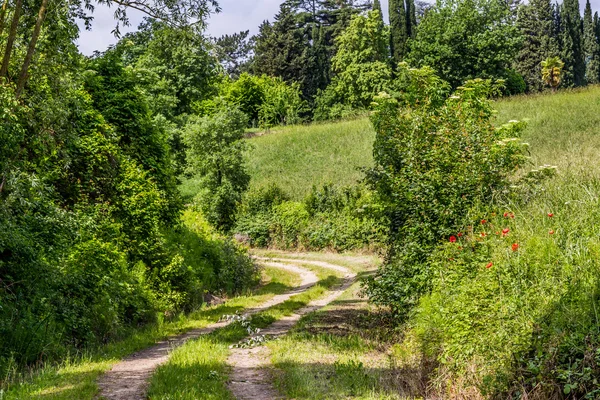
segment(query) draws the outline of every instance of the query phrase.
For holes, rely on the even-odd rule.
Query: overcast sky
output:
[[[250,29],[251,34],[257,33],[259,24],[266,19],[272,20],[277,11],[282,0],[219,0],[223,12],[212,16],[209,21],[208,34],[216,37]],[[91,31],[81,30],[80,38],[78,42],[80,50],[86,55],[90,55],[96,50],[103,51],[111,44],[117,41],[111,32],[115,26],[115,22],[113,18],[113,10],[98,6],[95,12]],[[120,29],[123,34],[127,32],[135,30],[143,18],[143,14],[130,9],[129,13],[132,26]],[[591,0],[593,10],[600,10],[600,0]],[[387,0],[381,0],[384,15],[387,21]],[[586,0],[579,0],[583,10]]]

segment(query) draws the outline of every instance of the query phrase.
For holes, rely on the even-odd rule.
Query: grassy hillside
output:
[[[372,165],[372,145],[375,135],[368,118],[335,123],[288,127],[263,136],[253,138],[249,140],[253,147],[248,154],[248,162],[253,188],[276,183],[296,199],[301,199],[313,185],[319,186],[326,182],[338,185],[347,185],[357,181],[362,175],[358,168]],[[496,102],[499,124],[513,119],[530,121],[524,137],[531,145],[534,164],[554,164],[562,169],[576,167],[594,168],[595,157],[600,146],[600,87],[595,86],[576,91],[566,91],[551,95],[520,96]]]
[[[248,154],[248,164],[253,187],[260,187],[275,182],[295,199],[302,199],[313,185],[320,186],[326,183],[333,183],[337,185],[349,185],[355,183],[362,175],[358,168],[372,165],[372,145],[375,135],[367,118],[336,123],[289,127],[269,134],[251,139],[252,148]]]

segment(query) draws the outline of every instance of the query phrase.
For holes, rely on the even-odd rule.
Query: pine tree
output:
[[[583,35],[581,15],[579,9],[579,0],[564,0],[561,7],[561,24],[562,52],[561,59],[565,62],[564,73],[564,86],[580,86],[585,84],[585,63],[583,51]]]
[[[515,69],[522,75],[526,82],[528,91],[539,91],[543,89],[543,84],[540,78],[540,63],[547,58],[558,55],[558,44],[554,34],[554,10],[550,0],[533,0],[528,4],[519,6],[517,24],[523,38],[523,43],[515,61]]]
[[[587,0],[584,14],[583,25],[583,47],[586,66],[585,78],[587,83],[593,84],[597,83],[600,76],[600,47],[596,35],[594,22],[592,17],[592,13],[590,1]]]
[[[407,24],[407,15],[404,0],[389,0],[390,37],[390,48],[393,65],[402,62],[406,54],[406,43],[408,38],[409,32]]]
[[[308,40],[301,30],[297,29],[297,16],[295,12],[289,4],[284,2],[280,7],[280,10],[276,16],[273,25],[265,22],[261,25],[259,34],[256,38],[255,53],[255,57],[251,70],[256,74],[266,74],[272,76],[280,77],[287,82],[302,82],[303,61],[304,49],[309,45]]]

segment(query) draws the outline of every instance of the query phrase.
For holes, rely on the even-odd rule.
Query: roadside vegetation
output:
[[[87,349],[83,352],[70,354],[61,362],[48,365],[39,370],[33,370],[25,375],[17,368],[11,371],[2,393],[4,399],[21,399],[28,398],[64,400],[71,399],[76,400],[94,399],[97,394],[97,379],[117,362],[137,351],[152,345],[158,341],[194,329],[201,328],[217,321],[224,315],[231,315],[255,307],[276,295],[287,292],[297,285],[299,280],[298,275],[279,269],[267,267],[263,270],[263,284],[252,292],[245,295],[232,298],[222,304],[204,307],[188,314],[181,313],[168,320],[140,329],[130,330],[123,339],[111,344]]]

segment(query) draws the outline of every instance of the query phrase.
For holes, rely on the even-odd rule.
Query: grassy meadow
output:
[[[251,146],[247,154],[248,169],[252,178],[251,187],[256,188],[275,183],[283,189],[295,200],[302,200],[312,187],[330,183],[341,186],[353,184],[363,177],[360,168],[372,166],[372,147],[375,134],[367,117],[359,119],[340,122],[278,128],[268,133],[248,139]],[[595,160],[600,146],[600,86],[592,86],[583,89],[564,91],[552,94],[517,96],[497,101],[494,106],[498,111],[498,123],[504,123],[513,119],[529,121],[524,138],[530,145],[533,165],[551,164],[558,166],[561,171],[574,170],[586,175],[600,170]],[[194,180],[187,180],[181,186],[182,192],[190,197],[198,192]]]
[[[372,166],[372,147],[375,135],[368,118],[341,122],[278,128],[269,133],[248,139],[251,147],[247,154],[248,169],[252,178],[251,187],[261,187],[274,183],[278,185],[296,200],[300,200],[315,186],[330,183],[341,186],[350,185],[362,178],[361,167]],[[556,165],[563,171],[575,168],[586,174],[595,169],[595,159],[600,142],[600,86],[591,86],[583,89],[556,93],[513,97],[497,101],[494,106],[498,111],[498,124],[515,119],[529,121],[524,139],[531,144],[533,165],[549,164]],[[184,194],[194,193],[193,181],[186,181],[183,186]]]

